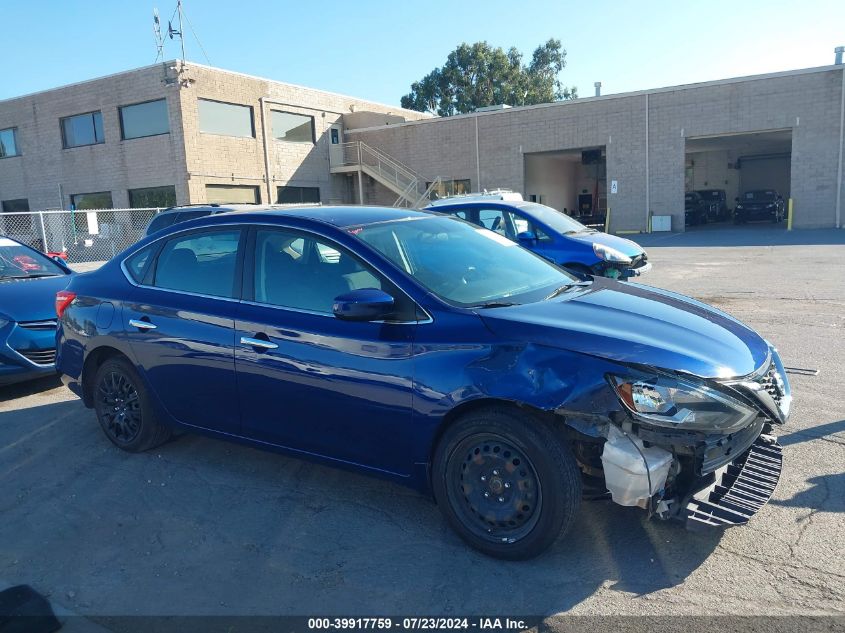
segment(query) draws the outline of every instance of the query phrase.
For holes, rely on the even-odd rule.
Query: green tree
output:
[[[493,48],[486,42],[478,42],[471,45],[463,43],[448,55],[446,63],[412,84],[410,93],[402,97],[401,104],[404,108],[446,116],[471,112],[481,107],[499,104],[507,104],[512,106],[527,105],[577,98],[576,87],[563,87],[558,76],[566,64],[566,53],[558,39],[551,39],[535,50],[528,65],[523,65],[521,52],[512,47],[506,53],[501,47]]]

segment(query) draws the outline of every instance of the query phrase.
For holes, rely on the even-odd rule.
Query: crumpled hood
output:
[[[637,284],[617,282],[596,277],[591,285],[583,289],[573,289],[552,300],[510,307],[481,310],[479,314],[490,329],[501,337],[556,347],[624,363],[636,363],[693,374],[705,378],[723,378],[747,375],[760,367],[769,356],[768,344],[754,331],[729,315],[685,296]]]
[[[593,243],[598,243],[615,249],[627,256],[632,258],[644,254],[644,249],[634,242],[630,240],[606,233],[585,231],[579,233],[567,234],[566,238],[589,245],[591,249]]]
[[[6,280],[0,281],[0,314],[8,317],[17,322],[56,319],[55,298],[56,293],[66,288],[73,275],[59,275],[61,276],[37,278],[26,280]]]

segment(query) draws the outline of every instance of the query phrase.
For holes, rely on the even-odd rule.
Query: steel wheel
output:
[[[452,504],[465,526],[476,536],[494,543],[514,542],[526,536],[536,525],[542,506],[542,491],[534,465],[524,452],[502,436],[491,434],[478,434],[464,439],[454,450],[448,460],[446,475],[447,492]]]
[[[96,396],[96,409],[104,430],[117,444],[128,444],[137,438],[141,428],[141,410],[139,394],[133,382],[124,374],[116,369],[102,375],[97,385]]]

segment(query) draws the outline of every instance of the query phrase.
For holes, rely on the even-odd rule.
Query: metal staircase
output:
[[[441,184],[441,177],[426,179],[387,154],[360,141],[330,145],[330,172],[335,173],[357,172],[359,176],[359,196],[362,188],[361,174],[366,174],[390,190],[398,195],[393,207],[403,207],[420,208],[428,203],[431,193]]]

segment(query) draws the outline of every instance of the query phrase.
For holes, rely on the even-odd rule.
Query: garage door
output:
[[[740,193],[753,190],[768,189],[774,189],[785,198],[790,197],[791,167],[791,160],[789,156],[761,158],[747,157],[741,158],[740,181]]]

